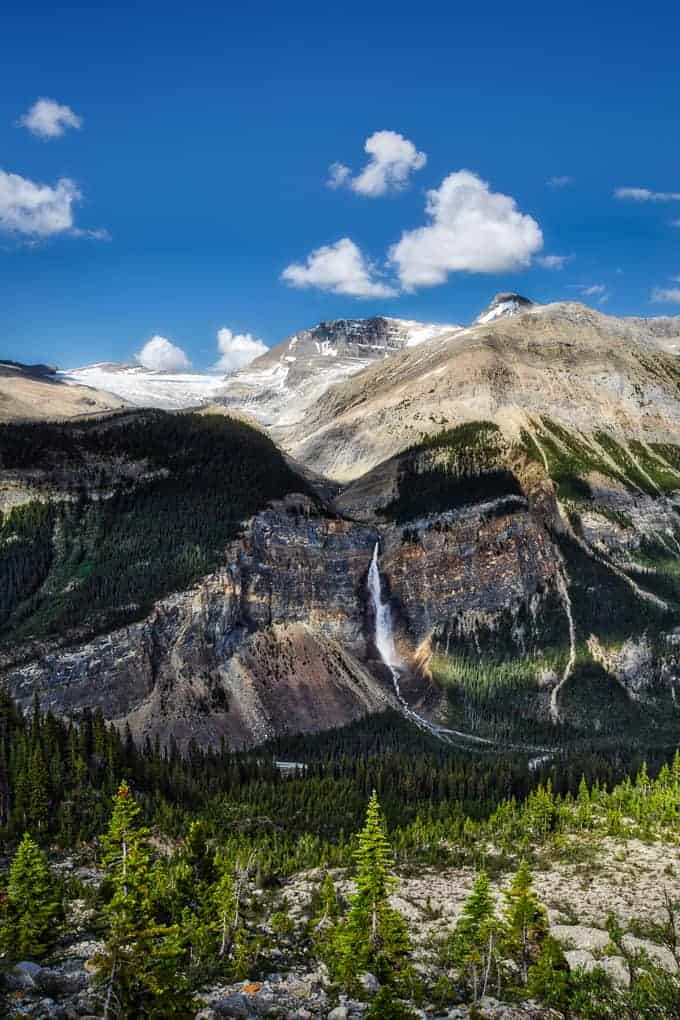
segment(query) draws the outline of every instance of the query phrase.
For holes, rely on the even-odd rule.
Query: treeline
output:
[[[78,628],[79,636],[107,630],[144,616],[156,598],[189,585],[224,562],[225,545],[237,536],[241,523],[274,499],[293,492],[308,492],[307,483],[292,471],[272,441],[256,428],[220,415],[175,414],[153,411],[85,423],[0,425],[0,468],[37,471],[45,484],[47,502],[33,502],[0,516],[0,641],[6,644],[30,638],[42,638]],[[50,484],[70,498],[49,501]]]
[[[137,747],[130,736],[106,725],[100,713],[85,712],[77,724],[59,719],[37,707],[24,716],[5,693],[0,695],[0,843],[8,852],[27,829],[42,844],[67,850],[95,837],[105,827],[111,797],[124,776],[135,787],[145,821],[172,839],[180,839],[192,820],[201,819],[211,838],[220,838],[233,853],[256,854],[263,882],[305,867],[348,861],[350,835],[359,825],[371,790],[379,792],[399,856],[446,862],[472,849],[464,834],[514,817],[550,777],[554,825],[569,824],[569,807],[584,773],[599,796],[630,770],[640,768],[642,756],[588,752],[552,760],[532,772],[524,755],[463,753],[435,741],[392,712],[328,734],[282,739],[248,753],[206,750],[191,744],[183,756],[173,744],[164,749],[156,742]],[[279,759],[301,763],[298,773],[286,778],[274,763]],[[659,768],[659,754],[650,764]]]

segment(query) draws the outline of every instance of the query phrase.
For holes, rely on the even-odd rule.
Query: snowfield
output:
[[[220,374],[198,373],[170,373],[156,372],[140,367],[109,364],[96,364],[81,368],[58,373],[66,383],[85,385],[114,394],[136,406],[176,410],[199,405],[210,401],[224,384],[224,376]]]

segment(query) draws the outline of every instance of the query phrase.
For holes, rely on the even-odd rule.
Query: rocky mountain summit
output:
[[[429,324],[384,317],[365,319],[344,319],[321,323],[312,328],[297,332],[227,380],[217,397],[225,406],[246,409],[268,425],[288,426],[301,420],[306,408],[322,397],[330,387],[360,372],[374,362],[388,358],[403,350],[419,346],[436,337],[448,335],[459,330],[461,326]]]

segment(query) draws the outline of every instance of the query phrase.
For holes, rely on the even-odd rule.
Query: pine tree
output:
[[[552,936],[547,936],[543,942],[536,962],[528,970],[527,993],[552,1008],[567,1013],[571,995],[569,966],[559,943]]]
[[[46,829],[48,824],[49,798],[48,788],[49,778],[40,743],[36,743],[31,754],[28,782],[29,794],[29,812],[30,826],[39,831]]]
[[[337,927],[333,943],[338,978],[346,985],[351,985],[361,971],[370,971],[383,980],[389,980],[403,963],[411,947],[405,920],[389,903],[389,894],[397,882],[392,874],[393,857],[377,795],[374,791],[369,801],[364,828],[358,835],[357,847],[354,855],[357,867],[356,892],[351,900],[349,913],[345,922]]]
[[[122,782],[114,799],[114,806],[108,830],[102,840],[105,864],[112,895],[104,910],[108,923],[107,939],[103,950],[96,959],[98,980],[103,990],[105,1020],[117,1015],[138,1016],[193,1017],[191,998],[182,966],[185,953],[178,927],[159,924],[154,915],[154,888],[148,830],[140,823],[140,810],[127,783]]]
[[[503,940],[504,952],[518,963],[522,985],[526,986],[529,967],[537,959],[541,943],[549,935],[549,928],[547,914],[537,897],[532,885],[532,876],[528,863],[523,860],[509,888],[505,893],[505,902]]]
[[[6,899],[0,932],[0,941],[4,952],[14,959],[25,957],[41,957],[50,949],[55,940],[58,921],[62,912],[62,904],[56,891],[55,879],[43,853],[29,834],[25,834],[18,848],[10,867]]]
[[[485,994],[491,978],[495,973],[497,984],[500,980],[498,953],[500,930],[487,873],[483,870],[478,874],[470,894],[465,902],[461,916],[456,925],[450,944],[450,955],[452,961],[468,979],[475,1002]]]

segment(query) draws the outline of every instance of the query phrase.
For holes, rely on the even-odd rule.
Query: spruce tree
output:
[[[496,913],[487,873],[483,870],[478,874],[453,933],[450,945],[450,954],[452,962],[457,966],[470,985],[475,1002],[486,993],[491,978],[495,975],[498,986],[500,982],[498,948],[500,928]]]
[[[109,924],[105,946],[96,959],[98,981],[102,987],[104,1020],[117,1016],[155,1016],[186,1018],[194,1015],[183,966],[185,952],[178,927],[159,924],[154,913],[154,875],[147,829],[141,825],[139,807],[127,783],[122,782],[114,799],[114,806],[108,830],[102,840],[107,877],[112,893],[104,912]]]
[[[505,893],[505,902],[503,940],[504,952],[516,962],[519,968],[522,986],[526,986],[529,967],[536,961],[542,943],[549,933],[548,917],[545,909],[540,903],[532,885],[532,874],[527,862],[523,860],[509,888]]]
[[[389,904],[389,894],[397,883],[392,874],[393,857],[377,795],[374,790],[369,802],[364,828],[358,835],[357,847],[354,855],[357,867],[356,892],[351,900],[349,914],[344,924],[338,926],[334,940],[334,951],[337,957],[337,975],[345,985],[351,985],[362,970],[372,972],[382,980],[390,980],[403,963],[411,947],[405,919]]]
[[[54,943],[62,907],[56,888],[55,878],[43,853],[29,834],[25,834],[12,861],[10,868],[6,899],[0,929],[0,942],[5,953],[15,960],[24,957],[42,957]]]

